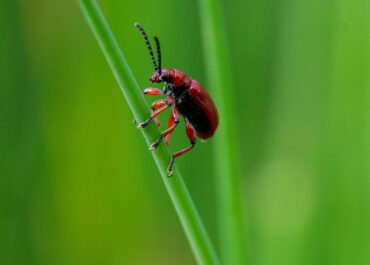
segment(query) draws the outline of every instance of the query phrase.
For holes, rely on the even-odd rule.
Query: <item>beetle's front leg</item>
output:
[[[160,108],[166,104],[166,100],[165,99],[161,99],[161,100],[154,101],[152,104],[152,113],[156,110]],[[154,117],[154,119],[158,127],[160,126],[160,123],[157,117]]]
[[[158,89],[149,87],[144,90],[142,94],[144,98],[145,95],[150,95],[154,96],[166,94],[162,91]],[[138,125],[137,128],[143,128],[148,124],[149,124],[152,119],[154,118],[158,126],[160,125],[159,121],[158,120],[155,116],[153,117],[151,116],[148,120]],[[157,101],[155,101],[152,105],[152,116],[154,113],[154,109],[158,109],[160,106],[158,108],[158,104],[155,105],[155,103],[161,101],[159,100]],[[134,124],[137,124],[136,119],[133,120]]]
[[[154,118],[158,115],[165,110],[171,106],[167,105],[153,112],[152,113],[150,117],[145,121],[141,123],[136,127],[138,128],[145,128],[152,120]]]
[[[152,120],[154,118],[164,111],[165,110],[174,104],[174,101],[172,97],[167,97],[166,101],[165,99],[166,106],[161,107],[152,113],[150,117],[145,121],[141,123],[136,127],[138,128],[143,128],[147,126]],[[158,105],[160,105],[162,104],[162,101],[158,101],[152,103],[156,105],[157,105],[157,102],[158,102]]]
[[[143,92],[143,96],[146,95],[150,95],[155,96],[164,94],[165,93],[161,90],[154,88],[146,88]]]

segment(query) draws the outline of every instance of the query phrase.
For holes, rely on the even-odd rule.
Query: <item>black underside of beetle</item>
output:
[[[204,133],[208,132],[211,128],[210,127],[210,122],[205,112],[202,108],[198,106],[190,94],[187,88],[183,87],[176,87],[172,89],[172,97],[174,98],[175,104],[180,114],[187,118],[191,124],[192,124],[196,131],[200,133]]]

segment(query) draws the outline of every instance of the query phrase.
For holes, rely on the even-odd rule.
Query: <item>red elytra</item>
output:
[[[169,178],[172,174],[172,169],[175,158],[191,150],[195,146],[197,136],[203,139],[207,139],[213,136],[218,126],[218,113],[215,105],[211,97],[198,81],[194,80],[184,73],[176,69],[161,69],[161,57],[159,41],[157,37],[154,37],[157,47],[158,65],[155,59],[149,40],[143,28],[138,23],[134,23],[142,32],[155,68],[155,72],[151,75],[150,80],[153,83],[165,83],[164,89],[160,90],[155,88],[148,88],[144,90],[143,94],[154,95],[152,96],[163,95],[167,95],[167,98],[155,101],[152,105],[152,114],[147,120],[139,124],[137,128],[144,128],[154,119],[158,126],[160,125],[157,116],[167,108],[172,107],[171,115],[168,121],[168,129],[162,132],[158,140],[151,145],[150,150],[154,150],[162,141],[166,137],[166,144],[169,145],[171,134],[178,124],[180,114],[185,117],[186,125],[186,133],[192,145],[173,154],[168,168]]]

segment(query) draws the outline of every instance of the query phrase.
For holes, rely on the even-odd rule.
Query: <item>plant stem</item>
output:
[[[168,178],[167,167],[170,160],[170,153],[168,148],[163,143],[152,153],[161,175],[182,225],[198,264],[220,264],[213,247],[193,202],[187,189],[177,168],[175,166],[172,178]],[[144,121],[150,114],[149,108],[142,96],[137,83],[100,9],[95,0],[78,0],[81,8],[107,60],[126,99],[134,115],[138,121]],[[148,145],[155,141],[159,134],[158,128],[152,123],[143,130],[141,130]]]
[[[230,265],[246,265],[243,244],[243,227],[240,191],[240,184],[239,159],[236,142],[235,125],[232,104],[231,92],[234,88],[231,77],[231,71],[226,40],[226,36],[222,19],[219,0],[199,0],[200,12],[206,67],[208,78],[208,87],[213,89],[212,93],[219,111],[220,124],[215,136],[215,162],[216,180],[218,188],[220,233],[221,251],[222,263]]]

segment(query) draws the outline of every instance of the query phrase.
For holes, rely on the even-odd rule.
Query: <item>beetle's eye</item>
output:
[[[160,80],[164,81],[168,79],[169,74],[166,72],[162,72],[160,76]]]

